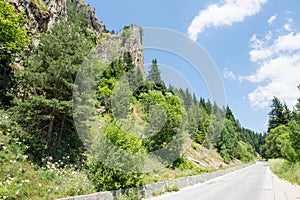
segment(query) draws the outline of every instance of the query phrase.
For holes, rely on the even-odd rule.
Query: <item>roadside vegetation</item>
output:
[[[296,184],[300,185],[300,162],[292,163],[282,159],[270,159],[269,162],[271,170],[279,177],[288,181],[294,184]]]
[[[131,188],[140,186],[144,184],[212,171],[251,161],[259,154],[268,153],[267,148],[262,152],[265,136],[243,128],[229,107],[219,107],[216,103],[197,97],[187,89],[166,86],[160,75],[158,61],[153,59],[150,71],[145,79],[142,71],[133,64],[132,55],[128,52],[105,66],[91,54],[91,50],[102,40],[96,38],[88,23],[89,17],[84,7],[75,7],[74,3],[68,1],[69,16],[67,21],[62,20],[56,24],[47,33],[40,33],[40,45],[34,48],[30,44],[32,38],[26,31],[22,15],[16,15],[13,7],[5,0],[0,0],[0,23],[14,26],[4,26],[0,34],[16,29],[20,34],[15,37],[1,37],[1,41],[0,94],[0,199],[47,199],[84,194],[101,191]],[[81,140],[74,123],[73,116],[79,116],[83,119],[88,119],[89,109],[83,106],[73,112],[73,101],[84,102],[92,102],[87,98],[72,98],[73,91],[84,94],[90,82],[83,82],[84,89],[74,84],[76,76],[81,66],[85,66],[83,75],[92,64],[94,77],[97,87],[93,106],[97,108],[97,114],[93,120],[101,123],[101,130],[104,136],[119,149],[113,150],[102,139],[97,128],[82,124],[82,128],[97,139],[92,144],[95,151],[91,154]],[[153,156],[157,162],[163,160],[163,166],[152,173],[139,173],[144,165],[145,161],[142,156],[154,151]],[[282,143],[287,150],[280,154],[292,159],[297,158],[292,148],[297,152],[296,145],[289,140],[290,135],[282,135]],[[140,199],[140,194],[133,190],[129,190],[123,194],[119,194],[118,199],[125,199],[130,196],[134,199]],[[127,27],[121,35],[124,40],[131,35]],[[127,159],[123,154],[123,150],[137,155]],[[183,150],[188,141],[192,144],[184,155]],[[176,191],[178,186],[169,186],[165,191]],[[18,68],[14,67],[16,58],[22,59]],[[290,130],[299,130],[291,121]],[[276,134],[285,129],[284,127],[270,132]],[[116,169],[103,163],[112,161]],[[154,153],[161,148],[165,148],[165,153]],[[124,172],[123,168],[131,168],[134,172]],[[107,151],[96,151],[103,148]]]
[[[266,143],[263,147],[263,151],[266,158],[270,159],[269,161],[271,170],[281,178],[285,179],[293,183],[300,185],[300,119],[300,97],[298,100],[292,111],[289,110],[285,103],[280,102],[278,98],[274,97],[271,107],[272,108],[270,113],[269,126],[268,134],[266,138]],[[300,91],[300,84],[298,87]]]

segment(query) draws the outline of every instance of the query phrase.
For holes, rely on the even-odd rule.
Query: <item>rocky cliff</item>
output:
[[[12,0],[11,2],[15,7],[19,11],[25,13],[28,19],[28,23],[26,25],[27,29],[31,31],[34,34],[40,32],[45,32],[50,29],[52,25],[60,20],[67,20],[68,16],[67,5],[67,0]],[[102,31],[104,31],[104,26],[102,22],[98,20],[93,9],[80,0],[69,0],[74,3],[79,7],[85,7],[86,11],[90,17],[90,28],[96,32],[98,36],[101,36]]]
[[[142,40],[142,28],[135,25],[128,26],[119,34],[114,34],[106,31],[103,23],[96,18],[95,11],[89,5],[85,4],[83,0],[69,0],[74,3],[75,3],[77,7],[84,7],[89,17],[89,28],[94,31],[99,40],[97,47],[97,50],[105,62],[113,58],[123,56],[125,52],[130,52],[132,56],[135,65],[138,66],[144,73],[144,66],[143,68],[144,58]],[[67,20],[68,18],[67,0],[12,0],[11,2],[19,12],[24,12],[28,19],[26,26],[35,37],[35,45],[38,45],[38,33],[48,31],[52,26],[52,25],[60,20]]]
[[[143,47],[142,43],[143,29],[142,28],[135,25],[132,25],[125,27],[123,31],[119,34],[103,33],[98,46],[97,45],[97,50],[101,56],[103,61],[110,61],[117,57],[122,56],[127,52],[130,52],[133,59],[134,64],[141,69],[142,72],[144,72],[144,58]]]

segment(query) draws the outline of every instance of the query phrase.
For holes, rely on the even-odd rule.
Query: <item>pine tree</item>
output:
[[[269,114],[269,123],[268,132],[270,132],[270,130],[279,126],[280,125],[287,125],[291,118],[291,113],[288,108],[286,104],[282,104],[278,98],[276,97],[274,97],[272,101],[271,109],[272,107],[272,109]]]
[[[152,62],[151,68],[148,75],[148,80],[152,81],[153,82],[158,86],[161,87],[165,87],[165,83],[164,82],[161,78],[161,73],[158,67],[157,60],[158,59],[153,59]]]
[[[76,133],[72,113],[72,93],[76,75],[85,57],[89,54],[91,47],[86,37],[83,33],[78,32],[79,28],[74,24],[67,21],[63,21],[54,25],[50,32],[41,34],[39,45],[25,63],[25,67],[24,71],[19,73],[20,84],[25,93],[16,103],[14,109],[17,114],[18,120],[31,135],[37,145],[32,145],[29,150],[37,162],[44,156],[51,156],[58,159],[71,153],[74,157],[70,158],[74,161],[79,154],[75,154],[70,152],[80,150],[80,141]],[[29,144],[35,144],[31,140]]]

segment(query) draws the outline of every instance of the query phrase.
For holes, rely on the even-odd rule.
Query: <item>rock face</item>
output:
[[[29,20],[26,26],[28,30],[32,31],[33,34],[40,32],[45,32],[50,29],[52,25],[60,20],[66,20],[68,16],[67,9],[67,0],[12,0],[11,2],[15,7],[18,10],[22,12],[27,16]],[[90,17],[90,28],[96,32],[99,37],[104,29],[103,23],[99,21],[95,14],[95,10],[87,5],[82,1],[78,0],[70,0],[73,2],[79,7],[84,6],[86,10]]]
[[[142,28],[135,25],[127,26],[119,35],[107,32],[103,23],[96,18],[95,11],[90,6],[85,4],[83,0],[69,0],[72,2],[78,7],[84,7],[89,17],[89,28],[94,31],[94,32],[99,39],[99,43],[97,47],[97,50],[104,61],[110,61],[114,58],[121,57],[127,52],[130,52],[133,59],[134,64],[141,69],[141,71],[144,75],[144,57],[142,41]],[[11,0],[12,3],[18,11],[25,13],[28,19],[26,26],[29,31],[32,32],[35,37],[34,45],[39,45],[38,34],[40,32],[47,32],[52,26],[52,25],[60,20],[68,20],[67,4],[67,0]]]
[[[112,60],[121,56],[122,57],[126,52],[130,52],[131,55],[133,59],[133,64],[134,62],[135,66],[139,67],[142,73],[144,74],[144,56],[142,40],[143,31],[142,28],[135,25],[131,25],[127,27],[119,34],[103,33],[98,46],[97,45],[97,50],[99,54],[101,57],[102,61],[107,62],[112,61]]]

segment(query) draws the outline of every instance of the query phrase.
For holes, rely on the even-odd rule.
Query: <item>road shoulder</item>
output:
[[[274,199],[277,200],[299,200],[300,198],[300,186],[292,184],[289,182],[285,180],[279,178],[276,174],[272,173],[272,178],[274,190]]]

